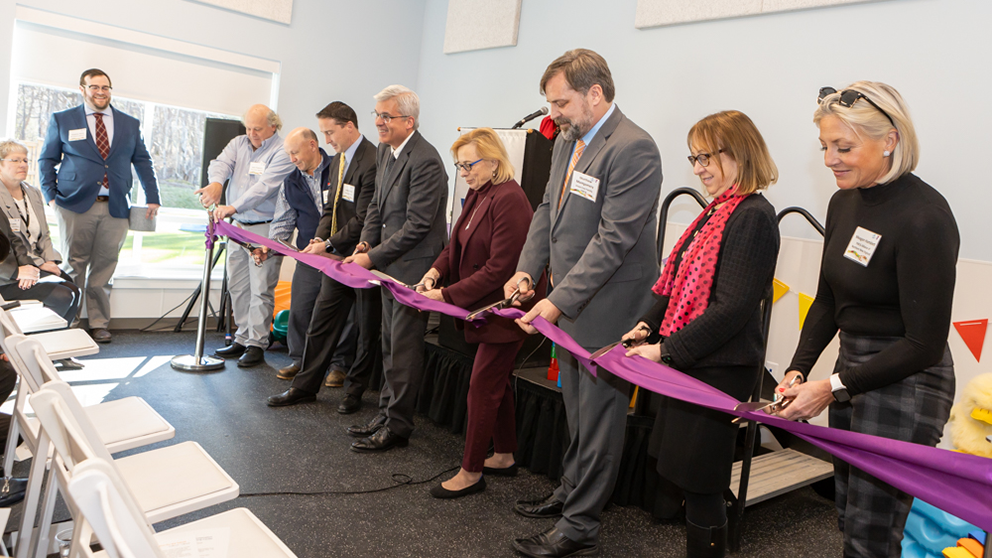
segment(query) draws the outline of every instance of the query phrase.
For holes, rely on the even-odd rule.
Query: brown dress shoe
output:
[[[292,380],[297,374],[300,370],[300,367],[294,363],[289,364],[291,365],[285,367],[278,370],[277,374],[277,378],[283,380]]]
[[[109,330],[105,328],[96,328],[91,330],[90,334],[94,341],[98,343],[110,343],[112,340],[112,336]]]
[[[332,369],[328,375],[327,374],[326,380],[324,385],[329,388],[338,388],[343,387],[344,380],[346,375],[344,371],[336,370]]]

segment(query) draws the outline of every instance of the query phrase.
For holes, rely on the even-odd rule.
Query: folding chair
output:
[[[228,556],[250,556],[260,558],[295,558],[295,554],[253,514],[245,508],[237,508],[155,534],[146,521],[133,498],[110,464],[97,458],[90,458],[76,466],[68,483],[68,493],[80,515],[74,517],[73,556],[88,558],[108,556],[112,558],[162,558],[166,556],[160,545],[160,540],[175,546],[211,531],[227,539]],[[93,533],[105,551],[93,552],[90,548]],[[224,541],[213,541],[216,546]]]
[[[95,354],[99,352],[99,347],[83,329],[64,329],[56,331],[50,331],[31,334],[30,337],[40,342],[52,360],[59,360],[74,357]],[[9,311],[0,311],[0,325],[3,331],[0,337],[5,338],[12,335],[24,333]]]
[[[55,455],[51,462],[57,487],[65,494],[68,480],[76,466],[87,459],[97,457],[110,463],[126,484],[148,523],[153,524],[235,498],[239,495],[239,485],[195,442],[185,442],[113,460],[69,386],[63,382],[49,382],[29,398],[41,424],[39,448],[55,447]],[[53,491],[43,512],[38,532],[29,544],[38,558],[44,558],[51,523],[54,499]],[[15,555],[25,558],[29,555],[19,542]]]

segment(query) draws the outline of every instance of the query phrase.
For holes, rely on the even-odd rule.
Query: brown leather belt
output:
[[[99,195],[95,198],[97,202],[108,202],[109,200],[109,196],[103,195]]]

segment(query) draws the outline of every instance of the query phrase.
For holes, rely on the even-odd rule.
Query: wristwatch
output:
[[[833,396],[836,402],[843,403],[850,401],[851,397],[846,387],[842,382],[838,374],[835,373],[830,376],[830,383]]]
[[[661,356],[660,354],[661,362],[671,367],[673,365],[673,360],[663,341],[660,348]]]
[[[333,252],[333,247],[331,242],[329,239],[325,241],[324,240],[325,250],[327,253]]]

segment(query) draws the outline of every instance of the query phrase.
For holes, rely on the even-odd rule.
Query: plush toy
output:
[[[969,382],[959,402],[952,407],[950,416],[951,426],[950,431],[952,442],[959,451],[976,455],[992,458],[992,374],[983,374],[976,377]]]

